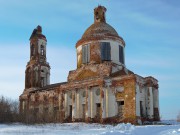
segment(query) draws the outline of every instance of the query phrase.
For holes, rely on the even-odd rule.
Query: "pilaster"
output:
[[[94,106],[94,102],[93,89],[90,90],[90,95],[91,101],[90,99],[91,105],[91,118],[94,118],[94,113],[93,112],[94,108],[93,110]]]
[[[85,116],[85,121],[88,122],[88,87],[86,86],[85,92],[86,90],[86,95],[85,100],[86,108],[85,111],[86,109]]]

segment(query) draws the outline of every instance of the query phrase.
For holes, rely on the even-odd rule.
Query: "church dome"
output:
[[[122,42],[123,45],[125,45],[124,40],[120,37],[116,31],[112,26],[107,23],[106,22],[105,17],[105,13],[106,9],[104,9],[104,12],[101,13],[103,14],[100,14],[99,10],[102,12],[104,7],[100,6],[97,8],[96,7],[94,14],[94,20],[95,20],[94,24],[93,24],[88,28],[86,30],[79,41],[77,42],[76,47],[85,42],[87,42],[97,40],[117,40],[121,42]],[[101,8],[101,11],[100,9],[97,9],[100,8]]]

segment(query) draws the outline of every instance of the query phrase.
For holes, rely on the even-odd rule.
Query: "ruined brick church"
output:
[[[102,6],[99,6],[94,9],[94,23],[85,31],[80,40],[78,40],[75,46],[77,54],[77,69],[70,71],[66,82],[53,84],[50,84],[50,66],[46,58],[46,54],[48,50],[46,50],[47,41],[45,36],[42,33],[42,28],[39,26],[34,30],[30,38],[30,59],[26,66],[25,77],[25,88],[23,92],[20,96],[20,112],[26,112],[28,116],[28,112],[34,111],[37,116],[41,116],[43,114],[51,115],[55,118],[57,122],[76,122],[80,121],[85,122],[114,123],[125,122],[129,122],[137,124],[141,124],[145,121],[159,121],[159,100],[158,81],[154,78],[150,76],[146,77],[143,77],[134,73],[127,68],[125,64],[125,56],[124,54],[125,42],[122,37],[120,37],[114,28],[106,22],[105,12],[106,14],[106,8]]]

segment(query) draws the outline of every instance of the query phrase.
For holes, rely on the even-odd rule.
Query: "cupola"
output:
[[[122,37],[120,37],[114,28],[106,22],[106,13],[107,9],[103,6],[99,6],[94,9],[94,23],[88,28],[85,31],[80,40],[76,43],[77,55],[77,66],[78,68],[82,66],[82,65],[86,65],[90,63],[92,64],[92,63],[96,64],[101,63],[104,61],[110,61],[116,64],[121,65],[125,65],[124,62],[124,51],[125,43]]]

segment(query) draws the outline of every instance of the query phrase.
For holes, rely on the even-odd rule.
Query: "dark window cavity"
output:
[[[111,59],[111,47],[109,42],[101,42],[100,46],[101,44],[101,60],[106,61],[110,61]]]
[[[118,102],[118,106],[124,105],[124,101],[118,101],[117,104]]]
[[[123,65],[124,63],[124,53],[123,48],[120,44],[119,46],[119,63],[120,61]]]
[[[31,56],[34,56],[35,54],[35,49],[33,43],[31,46]]]
[[[90,59],[90,48],[89,44],[87,45],[83,45],[82,48],[82,63],[85,64],[89,63]]]

